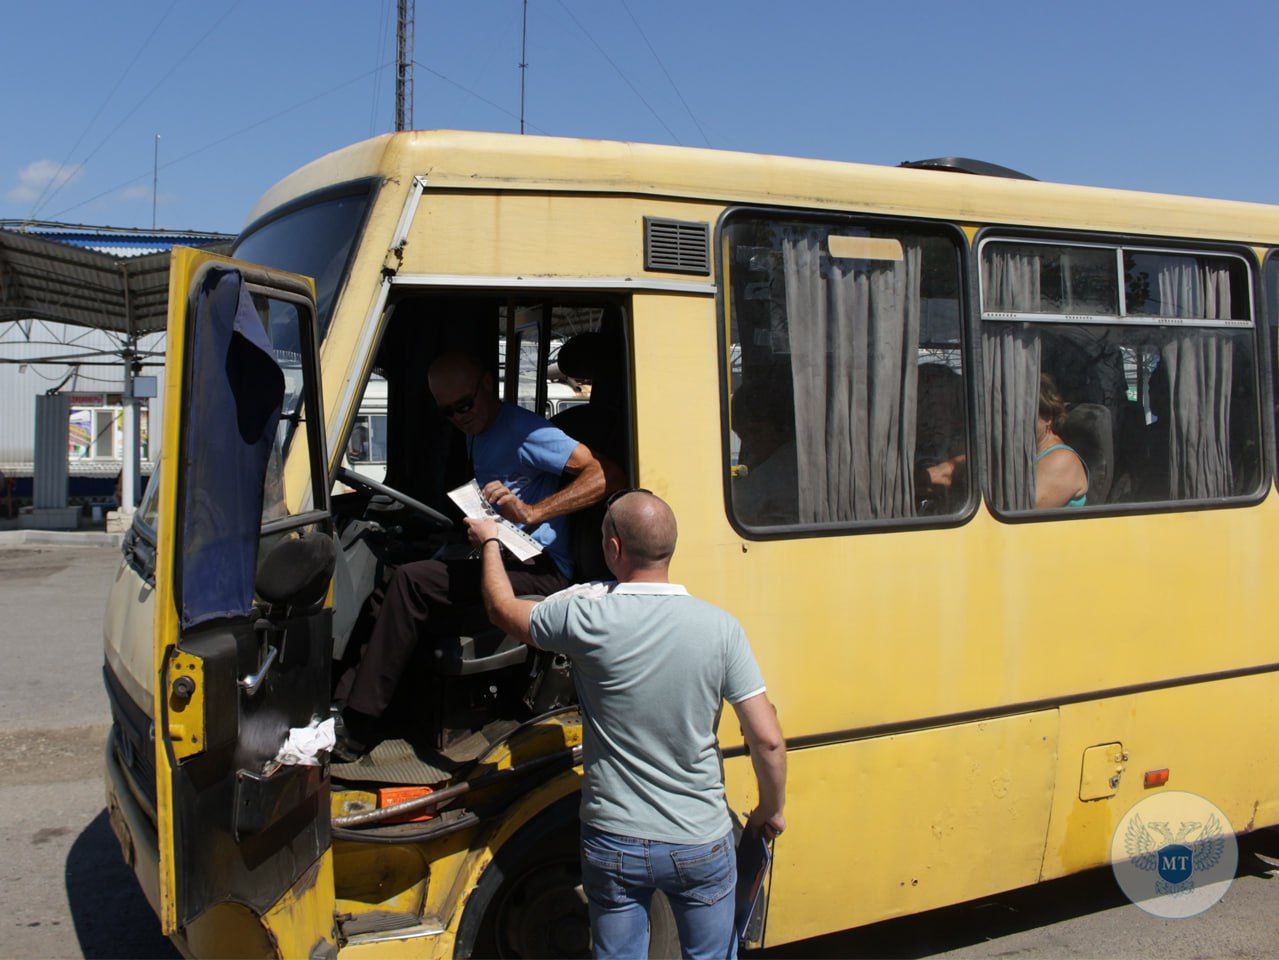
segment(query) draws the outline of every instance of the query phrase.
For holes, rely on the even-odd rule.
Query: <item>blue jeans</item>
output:
[[[684,958],[736,959],[737,943],[734,927],[736,859],[731,833],[711,842],[696,844],[674,844],[613,835],[582,825],[582,868],[584,888],[588,901],[595,958],[647,958],[649,941],[648,914],[654,890],[663,891],[672,907]]]

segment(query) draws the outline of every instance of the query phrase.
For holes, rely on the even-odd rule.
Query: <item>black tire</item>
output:
[[[580,826],[577,815],[578,797],[574,795],[552,805],[506,844],[485,872],[466,905],[455,948],[455,957],[462,960],[473,957],[485,960],[523,960],[527,958],[573,958],[590,956],[589,915],[580,891]],[[650,958],[680,957],[680,948],[672,910],[665,896],[659,892],[654,897],[650,912]]]

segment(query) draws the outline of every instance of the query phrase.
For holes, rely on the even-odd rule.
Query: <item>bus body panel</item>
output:
[[[1057,712],[1043,712],[795,751],[789,757],[790,776],[805,789],[787,791],[788,842],[777,845],[771,883],[766,938],[771,946],[828,932],[832,916],[853,926],[921,911],[1036,882],[1047,828],[1057,742]]]
[[[1152,792],[1144,786],[1144,772],[1168,769],[1167,789],[1187,791],[1208,798],[1225,813],[1234,831],[1242,833],[1279,822],[1279,746],[1272,734],[1279,726],[1279,674],[1274,672],[1134,694],[1130,696],[1068,705],[1061,708],[1061,737],[1055,797],[1041,880],[1109,864],[1114,830],[1130,807]],[[1081,756],[1086,749],[1109,739],[1122,743],[1125,758],[1114,797],[1089,801],[1080,801]]]
[[[760,204],[819,210],[844,210],[951,221],[1105,231],[1173,237],[1195,237],[1271,245],[1279,239],[1279,207],[1262,204],[844,162],[610,141],[437,130],[378,137],[337,150],[307,165],[271,187],[251,212],[247,222],[321,187],[369,176],[409,179],[416,175],[426,178],[429,190],[449,188],[469,191],[627,195],[698,200],[730,204]]]
[[[400,273],[405,279],[414,275],[545,278],[552,284],[555,277],[610,277],[711,283],[711,277],[644,270],[643,218],[649,216],[714,224],[724,205],[644,196],[609,196],[545,193],[496,193],[436,189],[429,181],[411,230]]]
[[[108,595],[104,621],[104,647],[106,664],[131,698],[148,717],[153,716],[153,664],[151,647],[154,611],[154,587],[141,577],[129,562],[121,561]]]

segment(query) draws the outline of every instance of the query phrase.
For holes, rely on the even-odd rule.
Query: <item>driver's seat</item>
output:
[[[452,676],[465,676],[496,671],[524,663],[528,659],[529,647],[495,627],[490,626],[482,630],[474,631],[468,635],[444,637],[437,639],[432,650],[434,670],[441,675]],[[545,598],[539,596],[527,596],[520,599],[540,600]]]

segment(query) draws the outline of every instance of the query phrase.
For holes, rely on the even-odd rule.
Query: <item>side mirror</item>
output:
[[[260,598],[270,604],[303,607],[309,607],[321,601],[325,595],[336,564],[336,547],[333,537],[317,531],[307,531],[298,536],[287,536],[273,544],[259,563],[255,583],[255,591]]]

